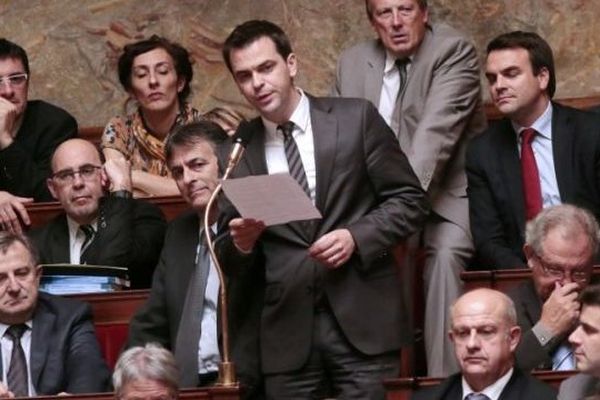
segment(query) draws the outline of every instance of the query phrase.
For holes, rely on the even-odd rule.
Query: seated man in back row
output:
[[[131,198],[131,179],[128,166],[125,161],[109,160],[102,166],[99,152],[90,142],[80,139],[72,139],[63,143],[56,150],[51,161],[52,175],[47,180],[48,187],[53,196],[60,202],[65,212],[54,219],[46,225],[31,232],[31,236],[40,251],[42,263],[61,263],[102,265],[127,267],[132,288],[146,288],[150,286],[153,272],[162,246],[166,225],[162,213],[155,205]]]
[[[90,306],[78,300],[58,297],[38,291],[41,273],[35,249],[26,237],[7,232],[0,232],[0,344],[2,356],[0,360],[0,397],[23,397],[41,395],[55,395],[61,393],[76,393],[101,392],[107,390],[109,375],[108,368],[102,358],[92,322]]]
[[[52,198],[44,182],[50,173],[50,159],[55,148],[62,142],[77,135],[77,124],[74,118],[64,110],[40,100],[28,101],[28,93],[30,74],[28,58],[25,50],[18,45],[0,37],[0,229],[22,232],[22,223],[29,226],[30,220],[24,205],[35,201],[51,201]]]

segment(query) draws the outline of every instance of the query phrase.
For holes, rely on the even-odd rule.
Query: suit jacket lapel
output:
[[[70,248],[68,224],[65,214],[61,214],[54,224],[48,245],[50,253],[48,260],[56,260],[56,262],[70,263]]]
[[[39,388],[41,373],[45,365],[50,344],[53,338],[52,332],[56,316],[50,312],[50,310],[46,309],[42,303],[38,302],[37,307],[42,309],[36,309],[33,319],[32,337],[31,342],[30,361],[31,377],[34,388]]]
[[[365,96],[367,100],[371,101],[374,105],[378,106],[381,94],[381,90],[385,65],[385,61],[386,53],[380,41],[377,41],[375,47],[373,47],[373,52],[365,57],[366,67],[367,70],[365,76]]]
[[[499,142],[497,147],[500,154],[501,165],[504,176],[503,181],[507,187],[508,197],[514,211],[514,217],[517,222],[521,236],[524,236],[525,222],[525,211],[523,191],[522,187],[521,164],[518,152],[517,140],[516,135],[508,119],[501,120],[502,125],[497,136]]]
[[[571,201],[574,191],[573,186],[577,179],[573,175],[574,169],[572,165],[573,158],[574,134],[575,136],[574,128],[568,115],[564,113],[559,105],[553,104],[552,133],[552,141],[554,165],[559,192],[562,202]]]
[[[244,154],[243,159],[250,175],[263,175],[268,173],[265,154],[265,133],[261,118],[255,118],[248,123],[247,128],[253,132],[252,137],[247,146],[246,151]]]

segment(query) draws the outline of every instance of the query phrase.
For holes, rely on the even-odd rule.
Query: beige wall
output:
[[[357,41],[373,35],[364,12],[364,0],[0,0],[0,34],[22,45],[29,52],[32,72],[30,97],[45,99],[60,105],[74,114],[81,126],[104,125],[111,116],[122,112],[127,96],[121,88],[116,75],[116,61],[121,47],[127,43],[152,34],[163,35],[182,44],[191,51],[195,62],[192,103],[202,111],[227,102],[250,116],[250,111],[238,94],[220,58],[219,44],[235,25],[252,18],[269,19],[281,25],[289,33],[301,63],[300,85],[312,93],[321,95],[327,93],[339,51]],[[547,38],[555,52],[558,77],[557,97],[570,97],[600,94],[600,0],[429,0],[433,21],[445,21],[473,36],[481,52],[491,37],[503,32],[516,29],[534,30]]]

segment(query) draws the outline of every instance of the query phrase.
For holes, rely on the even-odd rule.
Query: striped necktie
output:
[[[6,334],[13,342],[13,346],[11,354],[11,359],[7,375],[7,379],[8,389],[17,397],[23,397],[28,396],[28,381],[27,364],[25,354],[21,344],[21,337],[28,328],[25,324],[19,324],[17,325],[12,325],[7,329]]]
[[[288,161],[289,171],[290,175],[297,181],[304,191],[310,198],[310,192],[306,175],[295,139],[292,134],[295,126],[293,122],[289,121],[277,127],[277,129],[281,131],[284,137],[284,146],[286,157]]]

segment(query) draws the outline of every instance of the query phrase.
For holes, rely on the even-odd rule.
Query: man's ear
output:
[[[533,257],[535,253],[533,249],[530,244],[525,243],[523,247],[523,252],[525,255],[527,262],[528,266],[531,268],[531,266],[529,266],[529,260]]]
[[[58,200],[57,191],[54,185],[54,180],[53,182],[52,178],[47,178],[46,181],[47,186],[50,192],[54,199]]]
[[[510,346],[511,352],[515,351],[520,341],[521,337],[521,329],[518,325],[514,325],[516,326],[513,326],[509,329],[508,338]]]

